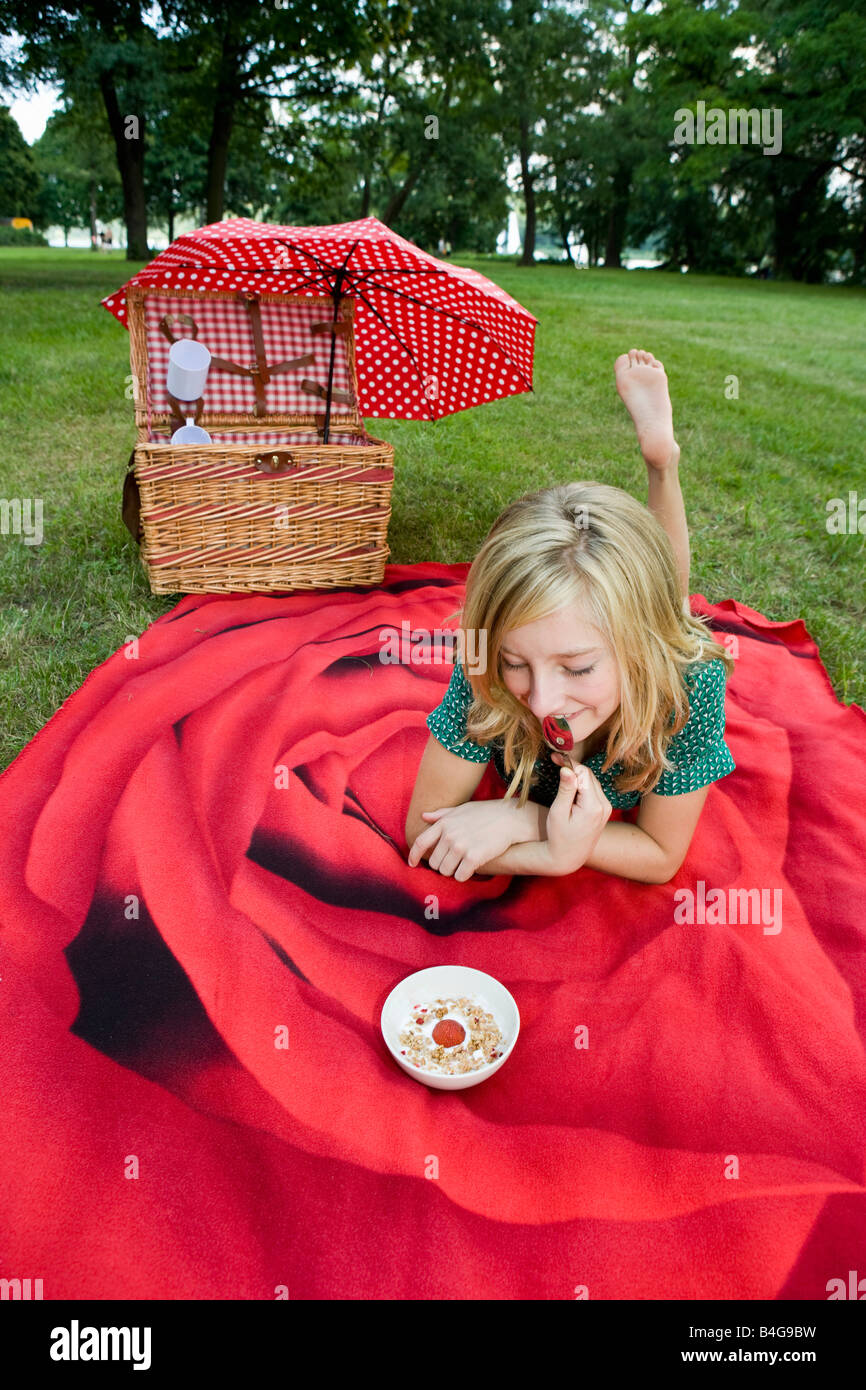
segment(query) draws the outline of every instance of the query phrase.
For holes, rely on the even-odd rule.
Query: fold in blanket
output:
[[[445,694],[449,662],[382,663],[385,630],[454,628],[469,565],[388,566],[381,588],[278,595],[191,595],[97,668],[0,778],[0,1031],[4,1277],[43,1278],[45,1299],[236,1299],[397,1298],[593,1299],[826,1299],[828,1280],[847,1278],[864,1251],[864,879],[866,824],[849,773],[862,762],[866,714],[838,703],[803,622],[774,623],[742,604],[691,599],[737,659],[728,687],[726,737],[737,771],[712,786],[686,861],[672,882],[655,887],[585,869],[563,878],[500,876],[461,883],[405,861],[404,821],[427,734],[424,719]],[[470,965],[500,978],[518,1001],[522,1030],[513,1054],[491,1080],[463,1092],[433,1092],[397,1069],[380,1036],[379,1014],[390,989],[407,974],[444,961]],[[502,795],[490,767],[475,796]]]

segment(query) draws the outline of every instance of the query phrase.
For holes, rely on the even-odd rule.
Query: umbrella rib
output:
[[[324,274],[336,276],[340,270],[345,271],[351,256],[360,242],[356,240],[349,249],[343,262],[336,266],[327,264],[313,253],[298,243],[289,241],[284,238],[276,238],[277,243],[287,248],[293,248],[308,256]]]
[[[328,271],[322,271],[322,272],[303,281],[296,285],[293,285],[291,292],[294,293],[310,286],[314,286],[327,283]],[[258,273],[269,273],[260,270]]]
[[[496,347],[504,359],[524,383],[526,389],[530,389],[523,374],[496,338],[478,323],[457,313],[426,302],[393,287],[384,285],[375,285],[376,288],[412,302],[423,308],[431,310],[465,326],[476,328]],[[364,295],[360,295],[371,310],[373,307]],[[354,285],[353,279],[349,282]]]
[[[337,268],[326,264],[317,256],[312,252],[298,243],[289,241],[284,238],[276,238],[276,244],[280,245],[287,249],[293,249],[308,257],[312,261],[321,275],[331,275],[335,274]]]
[[[362,275],[356,277],[356,282],[360,280],[366,279],[371,275],[382,273],[397,275],[444,275],[448,273],[445,270],[417,268],[418,269],[402,268],[395,268],[373,267]]]
[[[280,267],[259,268],[255,267],[227,267],[224,261],[217,259],[209,263],[204,263],[200,260],[192,262],[180,262],[172,265],[172,269],[210,270],[233,274],[276,274]],[[292,288],[298,290],[320,282],[330,274],[334,274],[334,269],[323,265],[319,258],[301,246],[296,248],[311,258],[317,269],[318,274]],[[280,240],[278,244],[288,247],[294,244]]]
[[[290,293],[299,291],[306,287],[312,286],[320,283],[327,282],[328,271],[322,271],[322,272],[303,281],[296,285],[292,286]],[[264,268],[244,267],[241,269],[236,269],[231,273],[238,274],[266,274],[273,275],[280,272],[270,268]]]
[[[379,318],[386,330],[395,338],[411,360],[423,385],[423,375],[411,349],[404,343],[397,333],[376,308],[363,293],[359,293],[359,297],[376,317]],[[428,410],[428,417],[431,421],[436,417]]]

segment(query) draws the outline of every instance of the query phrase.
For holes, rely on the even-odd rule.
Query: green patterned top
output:
[[[726,672],[722,661],[693,662],[686,670],[686,686],[689,697],[690,716],[682,730],[672,738],[666,749],[667,758],[674,764],[674,771],[664,770],[653,791],[660,795],[676,795],[692,791],[718,780],[735,770],[736,764],[724,740]],[[465,733],[467,713],[473,698],[471,687],[460,662],[456,661],[443,702],[425,719],[428,729],[445,748],[467,760],[481,763],[491,761],[506,786],[509,780],[505,772],[502,738],[485,745],[468,740]],[[612,785],[623,770],[622,762],[616,762],[606,771],[600,770],[607,751],[603,748],[585,758],[585,765],[592,770],[613,807],[625,809],[637,805],[642,798],[638,792],[621,793]],[[559,790],[559,767],[552,762],[549,751],[545,749],[536,761],[531,789],[532,798],[544,805],[551,805]]]

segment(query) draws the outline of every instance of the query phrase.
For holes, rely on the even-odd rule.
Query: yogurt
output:
[[[460,1074],[479,1069],[503,1054],[505,1043],[502,1032],[484,997],[461,997],[419,1001],[404,1017],[399,1030],[400,1053],[411,1064],[424,1070],[441,1074]],[[449,1046],[437,1043],[433,1036],[437,1023],[451,1020],[464,1029],[464,1036],[459,1043]]]

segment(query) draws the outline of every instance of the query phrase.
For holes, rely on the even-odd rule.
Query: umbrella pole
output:
[[[327,443],[329,439],[329,432],[332,390],[335,358],[336,332],[332,332],[331,339],[326,404],[323,432],[323,443]],[[343,269],[339,269],[336,274],[333,295],[334,304],[333,325],[337,324],[339,313],[339,306],[341,298],[341,289],[344,273]]]

